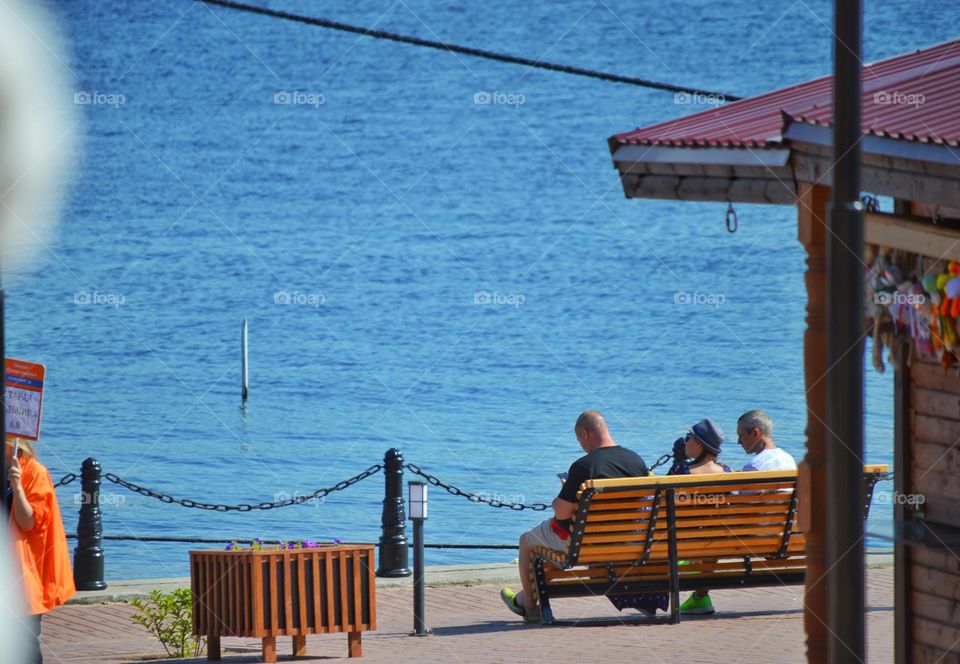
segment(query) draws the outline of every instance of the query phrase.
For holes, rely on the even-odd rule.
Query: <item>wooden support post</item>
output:
[[[348,633],[348,657],[362,657],[362,633],[358,631]]]
[[[207,634],[207,657],[208,661],[221,661],[221,651],[220,638],[219,634]]]
[[[798,224],[799,240],[807,251],[805,281],[807,293],[807,327],[804,333],[804,371],[807,413],[807,453],[798,470],[799,520],[806,539],[807,569],[806,573],[804,622],[807,639],[807,659],[810,664],[819,664],[827,662],[829,633],[828,626],[826,567],[826,437],[827,346],[826,329],[826,259],[827,220],[830,191],[826,186],[801,183],[798,204]]]
[[[265,664],[274,664],[277,662],[276,643],[276,637],[262,637],[262,659]]]
[[[307,656],[306,640],[306,636],[302,635],[292,637],[293,645],[293,656],[299,657],[300,656]]]
[[[907,520],[906,504],[894,501],[894,534],[896,538],[894,546],[894,657],[895,664],[908,664],[912,654],[911,629],[912,618],[911,611],[910,548],[906,544],[898,526]],[[913,493],[909,469],[912,465],[913,451],[911,443],[913,423],[911,419],[910,389],[911,377],[910,367],[903,363],[894,373],[894,456],[893,463],[895,495],[905,496]],[[896,214],[908,214],[912,211],[910,201],[895,200],[894,205]],[[905,348],[903,357],[907,357]]]

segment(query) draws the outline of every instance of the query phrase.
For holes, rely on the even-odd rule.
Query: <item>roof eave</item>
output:
[[[707,166],[746,166],[776,168],[784,167],[789,159],[790,151],[789,147],[742,148],[724,147],[678,147],[654,145],[621,144],[612,151],[613,163],[678,164],[695,164]]]
[[[860,144],[862,153],[882,157],[887,157],[941,165],[955,168],[960,167],[960,150],[954,149],[946,145],[866,134]],[[831,126],[801,122],[789,122],[784,130],[784,138],[796,143],[803,143],[825,147],[832,147],[833,130]]]

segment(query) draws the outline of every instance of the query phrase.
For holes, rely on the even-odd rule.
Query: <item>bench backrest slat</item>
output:
[[[582,486],[566,567],[598,561],[642,564],[660,564],[668,557],[668,496],[672,493],[676,518],[675,523],[677,554],[680,559],[691,560],[745,555],[771,558],[802,554],[805,542],[797,524],[796,471],[761,472],[590,480]],[[870,483],[886,471],[886,466],[864,467]]]

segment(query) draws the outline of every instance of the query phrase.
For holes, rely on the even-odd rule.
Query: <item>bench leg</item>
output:
[[[207,657],[208,661],[217,661],[221,660],[220,636],[217,634],[207,634]]]
[[[538,595],[538,599],[541,615],[542,622],[549,625],[554,623],[554,619],[546,586],[544,563],[542,559],[535,559],[533,563],[534,573]]]
[[[680,610],[678,566],[675,560],[671,560],[670,565],[670,604],[671,618],[670,622],[674,624],[680,622],[681,618]]]
[[[292,637],[293,643],[293,656],[306,656],[307,652],[306,643],[306,635],[301,635]]]
[[[362,641],[361,643],[362,633],[359,631],[348,633],[348,657],[362,657]]]
[[[269,664],[274,664],[277,662],[276,643],[276,637],[262,637],[262,658],[264,663]]]
[[[680,622],[679,581],[679,565],[677,548],[675,490],[669,488],[667,492],[668,551],[670,584],[671,623],[675,624]]]

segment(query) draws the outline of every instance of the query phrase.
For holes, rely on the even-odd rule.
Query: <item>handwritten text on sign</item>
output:
[[[18,437],[33,441],[39,439],[45,369],[43,365],[7,358],[5,362],[6,432],[8,437]]]

